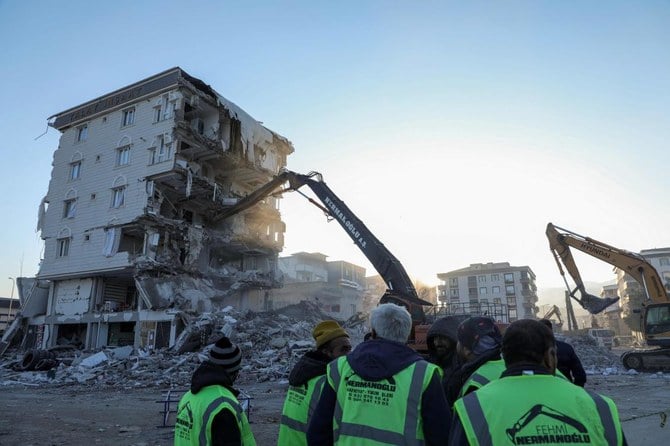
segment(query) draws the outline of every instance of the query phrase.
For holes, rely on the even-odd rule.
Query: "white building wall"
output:
[[[102,254],[106,238],[105,227],[127,223],[144,213],[148,195],[146,182],[142,179],[150,174],[172,170],[174,166],[176,145],[173,140],[171,159],[151,165],[150,149],[156,145],[156,137],[160,135],[171,135],[174,124],[174,117],[154,123],[154,105],[162,93],[85,122],[89,129],[86,141],[76,142],[79,125],[69,128],[62,134],[59,147],[55,152],[52,173],[47,200],[49,204],[45,217],[42,235],[45,240],[44,259],[38,276],[45,278],[71,273],[122,268],[129,265],[128,253],[117,253],[112,259]],[[112,188],[122,184],[126,186],[124,205],[118,208],[112,208]],[[65,257],[58,257],[58,237],[69,232],[71,236],[69,255]],[[117,148],[130,144],[130,162],[126,165],[117,166]],[[72,218],[64,218],[65,199],[76,196],[76,215]],[[123,111],[135,106],[135,123],[122,128]],[[72,163],[81,160],[80,177],[70,181],[70,170]]]

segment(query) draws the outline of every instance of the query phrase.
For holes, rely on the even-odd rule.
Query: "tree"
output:
[[[436,287],[434,286],[427,285],[418,280],[414,280],[414,284],[418,297],[423,300],[437,304],[437,296]]]

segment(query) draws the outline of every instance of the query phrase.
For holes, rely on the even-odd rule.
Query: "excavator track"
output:
[[[633,350],[625,352],[621,356],[621,360],[624,366],[628,370],[633,369],[639,372],[645,372],[666,371],[670,370],[670,348],[658,348],[660,349],[644,350]]]

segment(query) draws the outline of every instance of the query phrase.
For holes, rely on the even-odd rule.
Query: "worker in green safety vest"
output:
[[[329,362],[350,352],[351,345],[348,333],[335,320],[326,320],[317,324],[312,333],[317,348],[304,354],[289,374],[289,387],[283,408],[279,433],[278,446],[299,446],[307,444],[306,435],[308,423],[319,399],[326,377],[326,369]]]
[[[412,326],[410,313],[403,307],[388,303],[372,309],[370,320],[372,334],[371,339],[358,345],[351,353],[328,364],[328,377],[316,409],[308,426],[307,439],[309,446],[344,445],[360,446],[373,445],[444,445],[448,438],[450,414],[441,386],[441,372],[439,367],[426,361],[415,351],[406,345]]]
[[[500,378],[458,400],[454,406],[454,419],[448,445],[507,445],[530,444],[557,445],[576,444],[609,445],[614,446],[626,444],[616,406],[609,398],[588,391],[555,374],[557,362],[555,340],[551,330],[536,320],[525,319],[514,322],[507,329],[502,341],[502,353],[506,368]]]
[[[457,333],[457,354],[460,358],[461,366],[447,380],[445,387],[448,403],[452,405],[460,397],[481,387],[491,381],[498,378],[505,368],[500,355],[500,350],[502,335],[492,318],[480,316],[467,318],[459,325]]]
[[[243,446],[256,445],[247,417],[237,399],[238,391],[232,387],[241,367],[241,350],[226,337],[222,337],[212,346],[207,359],[197,368],[192,377],[190,390],[182,396],[178,406],[175,427],[174,446]]]

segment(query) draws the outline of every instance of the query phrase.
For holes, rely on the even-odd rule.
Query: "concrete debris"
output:
[[[240,383],[286,380],[292,367],[303,354],[314,347],[312,329],[320,321],[332,318],[321,311],[317,305],[309,302],[304,302],[278,310],[260,313],[238,311],[230,307],[198,315],[182,313],[180,317],[185,326],[172,349],[134,350],[130,347],[104,348],[93,351],[82,351],[74,349],[57,349],[58,366],[53,368],[48,376],[43,372],[28,372],[21,368],[21,360],[7,354],[0,366],[0,385],[106,386],[125,388],[147,387],[168,388],[187,388],[190,384],[191,375],[197,366],[207,359],[209,350],[215,341],[225,334],[241,347],[243,355],[243,369],[239,377]],[[341,322],[352,335],[352,344],[361,341],[364,331],[359,317],[353,323]]]
[[[573,347],[585,370],[588,375],[603,375],[622,374],[626,372],[620,360],[620,355],[606,348],[596,345],[595,341],[587,335],[576,335],[568,333],[557,333],[555,338],[566,342]]]
[[[21,352],[9,353],[0,364],[0,385],[55,386],[82,385],[86,386],[127,388],[148,387],[165,388],[189,388],[192,372],[206,359],[213,343],[224,334],[240,346],[243,356],[243,368],[239,378],[239,384],[269,381],[285,383],[291,368],[303,354],[314,347],[312,329],[320,321],[333,318],[321,312],[317,305],[308,301],[278,310],[259,313],[249,311],[241,312],[229,307],[198,315],[184,313],[180,315],[185,327],[173,349],[134,350],[130,347],[104,348],[93,351],[82,351],[74,349],[51,349],[57,363],[50,371],[29,371],[22,366]],[[597,345],[587,336],[569,336],[559,333],[558,338],[566,341],[574,347],[589,375],[637,375],[637,371],[624,369],[617,354]],[[360,313],[341,323],[351,335],[353,345],[359,344],[367,330],[367,318]],[[668,374],[643,374],[659,378],[670,378]]]

